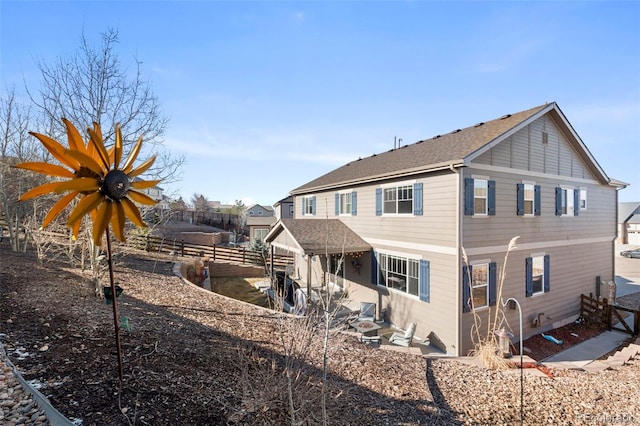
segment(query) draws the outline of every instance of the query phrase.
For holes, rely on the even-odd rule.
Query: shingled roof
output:
[[[307,183],[293,190],[291,194],[295,194],[325,189],[337,186],[344,186],[376,179],[388,178],[439,169],[455,165],[461,165],[467,157],[511,130],[525,122],[546,108],[554,107],[556,104],[545,104],[518,113],[505,115],[497,119],[482,123],[478,123],[470,127],[455,130],[450,133],[437,136],[379,154],[356,160],[345,165]]]
[[[284,230],[290,233],[303,250],[305,254],[311,255],[318,254],[331,254],[365,252],[370,251],[372,247],[339,219],[281,219],[274,227],[267,237],[268,242],[275,238],[278,233]]]

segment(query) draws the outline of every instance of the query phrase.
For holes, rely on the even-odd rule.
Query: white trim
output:
[[[273,242],[270,245],[277,248],[283,249],[289,252],[292,252],[300,255],[304,255],[304,253],[302,249],[284,245],[284,244]]]
[[[424,252],[430,252],[449,255],[457,255],[458,251],[457,247],[451,247],[427,244],[412,243],[401,241],[362,237],[364,240],[372,246],[382,246],[399,247],[403,249],[407,249]]]
[[[536,250],[553,248],[558,247],[568,247],[577,245],[598,243],[605,242],[611,242],[616,236],[609,236],[607,237],[585,238],[581,239],[549,241],[533,243],[520,243],[520,241],[512,251]],[[465,249],[468,256],[473,256],[484,255],[494,253],[505,253],[507,246],[505,245],[501,245],[499,246],[492,246],[472,248]]]
[[[401,252],[392,250],[380,249],[374,249],[374,251],[378,254],[384,254],[399,257],[405,258],[413,260],[421,260],[425,258],[423,256],[412,253]]]
[[[492,262],[491,261],[490,259],[481,259],[477,260],[474,260],[469,262],[469,265],[485,264],[487,264],[487,265]]]
[[[410,180],[405,180],[391,183],[381,184],[377,186],[380,188],[389,188],[394,187],[407,186],[415,184],[417,181],[417,179],[414,179]]]
[[[476,169],[521,176],[526,176],[544,179],[553,179],[557,180],[559,178],[566,182],[571,182],[595,185],[601,185],[601,183],[595,180],[591,179],[578,178],[574,177],[555,174],[550,174],[546,173],[515,169],[511,168],[481,164],[472,163],[467,166]]]

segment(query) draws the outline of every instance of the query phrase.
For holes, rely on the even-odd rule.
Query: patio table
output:
[[[364,336],[375,336],[378,334],[378,330],[382,328],[379,324],[369,320],[357,320],[349,324]]]

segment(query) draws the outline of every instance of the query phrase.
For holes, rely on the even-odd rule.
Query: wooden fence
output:
[[[270,269],[271,263],[271,259],[267,253],[264,258],[262,253],[251,251],[244,248],[224,247],[213,244],[212,246],[191,244],[183,241],[150,236],[130,236],[127,240],[127,244],[142,250],[158,252],[173,253],[181,256],[208,257],[210,261],[225,261],[246,264],[250,264],[262,266]],[[273,264],[275,269],[285,269],[287,265],[293,264],[293,259],[291,256],[279,255],[273,255]]]
[[[618,330],[635,336],[640,333],[640,310],[636,310],[609,303],[607,298],[599,299],[582,294],[581,299],[580,308],[581,316],[587,320],[595,323],[604,325],[609,330]],[[633,329],[626,323],[623,312],[633,315]]]

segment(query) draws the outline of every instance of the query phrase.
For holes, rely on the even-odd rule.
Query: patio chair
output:
[[[388,337],[389,343],[392,344],[407,347],[411,345],[415,331],[416,327],[416,323],[410,323],[405,332],[393,332],[390,336],[386,335],[383,336]]]
[[[368,320],[369,321],[375,321],[376,305],[375,303],[365,302],[360,302],[360,309],[351,313],[349,317],[346,320],[346,326],[356,321]]]

